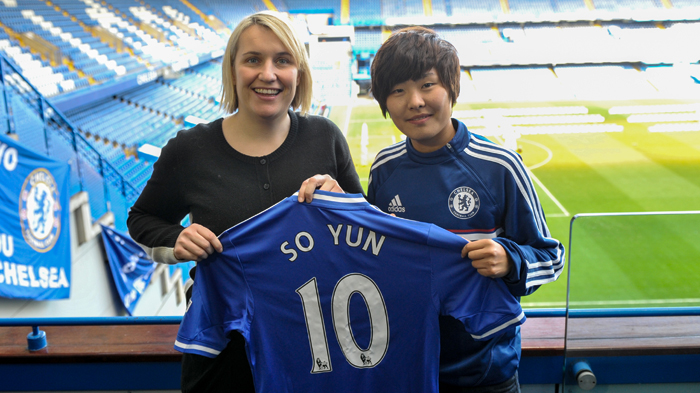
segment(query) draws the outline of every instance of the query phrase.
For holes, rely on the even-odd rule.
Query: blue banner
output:
[[[69,298],[70,293],[71,267],[71,252],[69,214],[69,164],[45,157],[25,147],[4,134],[0,135],[0,297],[41,300]]]
[[[155,269],[156,265],[136,242],[131,239],[128,234],[123,233],[113,228],[102,225],[102,238],[115,285],[126,310],[132,315],[138,301],[146,288]]]

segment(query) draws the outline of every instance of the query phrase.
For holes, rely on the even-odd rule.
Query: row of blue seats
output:
[[[171,8],[176,10],[187,17],[190,23],[197,23],[202,26],[207,26],[207,24],[198,13],[195,12],[178,0],[149,0],[148,3],[150,6],[162,12],[163,7],[167,6]],[[208,9],[208,7],[202,7],[202,4],[198,4],[199,11],[204,11],[205,8]],[[231,6],[238,2],[230,2],[228,6]],[[132,7],[128,1],[123,2],[131,7]]]
[[[214,15],[229,26],[234,26],[246,16],[266,7],[261,0],[256,1],[248,1],[232,2],[229,0],[191,0],[190,2],[197,7],[200,8],[206,7],[212,10]],[[276,5],[279,11],[287,11],[284,7]]]
[[[158,94],[158,90],[167,88],[160,83],[152,83],[147,85],[123,94],[119,97],[122,99],[127,101],[136,103],[140,105],[140,100],[144,97],[150,96],[152,94]]]
[[[285,0],[282,5],[287,5],[281,8],[282,11],[317,10],[319,9],[324,10],[332,10],[333,14],[333,24],[340,24],[341,2],[336,0],[337,1],[301,0]]]
[[[112,79],[117,76],[116,72],[108,69],[108,70],[101,72],[95,73],[90,75],[94,80],[98,82],[107,81]]]
[[[191,73],[195,73],[200,74],[204,76],[214,78],[220,80],[221,78],[221,61],[208,61],[210,62],[203,63],[189,69],[185,72]]]
[[[113,136],[107,135],[117,129],[123,127],[130,128],[131,121],[135,118],[140,117],[143,113],[136,112],[141,110],[118,100],[112,99],[118,104],[111,107],[111,110],[107,112],[98,106],[89,109],[93,114],[84,122],[77,122],[78,128],[85,133],[89,133],[100,136],[100,137],[120,143],[121,141],[116,140]]]
[[[217,114],[215,105],[209,102],[205,101],[193,101],[181,107],[181,112],[183,117],[190,115],[200,118],[209,120],[218,117]]]
[[[0,9],[6,10],[5,15],[0,21],[8,21],[15,27],[17,32],[33,31],[58,47],[61,52],[71,60],[76,68],[98,81],[104,81],[116,77],[116,73],[88,56],[80,50],[47,31],[40,28],[21,14],[23,9],[32,9],[36,15],[41,15],[45,20],[49,20],[56,26],[60,27],[61,31],[71,33],[72,37],[80,39],[82,43],[90,45],[91,49],[95,49],[102,55],[106,55],[109,60],[113,60],[119,65],[124,67],[127,73],[145,70],[145,65],[141,64],[138,60],[127,53],[118,53],[82,28],[78,23],[73,21],[45,3],[34,0],[31,4],[23,2],[16,7],[5,7],[0,4]],[[86,5],[82,3],[78,4],[66,0],[57,2],[62,9],[67,11],[81,9],[85,19],[90,19],[85,11]],[[134,33],[129,33],[133,41],[141,41]],[[75,75],[64,75],[64,79],[74,79]],[[67,70],[55,70],[55,72],[67,74]],[[87,21],[81,20],[82,24]],[[65,7],[69,6],[70,10]]]
[[[378,1],[371,1],[367,2],[361,1],[349,1],[349,11],[351,19],[356,20],[360,24],[367,24],[366,22],[377,19],[380,22],[379,25],[384,24],[381,22],[382,8],[382,3]],[[364,21],[364,23],[360,23],[360,19]]]
[[[103,139],[108,140],[125,148],[132,148],[141,144],[148,134],[172,123],[172,119],[123,103],[121,107],[114,109],[109,113],[93,121],[88,122],[79,128],[82,132],[100,136]]]
[[[72,114],[69,111],[67,114],[71,120],[81,131],[88,132],[93,134],[100,135],[99,132],[92,131],[101,126],[107,125],[111,117],[121,114],[125,105],[117,99],[111,98],[106,101],[90,107],[86,109],[81,109],[82,112],[77,116]]]
[[[120,100],[110,99],[100,102],[86,109],[79,107],[66,112],[66,114],[75,126],[80,128],[86,126],[86,123],[92,119],[97,121],[105,114],[112,112],[112,110],[120,106]]]
[[[673,0],[672,5],[676,8],[686,8],[690,9],[692,8],[696,9],[700,8],[700,6],[697,2],[697,0]]]
[[[200,102],[206,104],[210,104],[209,99],[194,96],[158,83],[154,83],[157,87],[150,86],[142,91],[124,94],[123,98],[128,101],[141,106],[158,112],[167,114],[175,118],[181,118],[186,115],[191,114],[189,105],[193,102],[195,103]]]
[[[382,15],[386,17],[416,17],[425,16],[425,12],[423,2],[422,0],[383,0],[381,3],[381,8],[388,11]],[[444,9],[444,2],[432,1],[433,16],[446,16]],[[435,10],[442,10],[442,13],[436,13]]]
[[[73,65],[88,75],[99,81],[109,79],[117,75],[115,72],[110,70],[106,67],[84,53],[57,37],[44,30],[39,30],[35,32],[48,40],[58,47],[63,51],[67,52],[73,59]],[[121,54],[116,52],[106,44],[102,42],[97,38],[93,37],[83,30],[78,34],[76,38],[80,38],[82,42],[90,45],[92,49],[107,55],[108,59],[116,61],[118,65],[123,65],[126,69],[128,73],[145,67],[125,52]],[[71,79],[69,75],[64,75],[64,79]],[[58,73],[65,73],[65,71],[54,70]],[[68,20],[68,23],[75,24],[75,22]]]
[[[220,116],[217,105],[210,100],[199,98],[171,88],[161,83],[152,83],[103,103],[87,110],[78,111],[67,114],[81,131],[91,133],[125,146],[134,146],[148,142],[156,145],[164,143],[179,129],[171,118],[182,118],[187,115],[191,115],[208,120],[212,120]],[[202,79],[195,74],[186,75],[178,80],[187,80]],[[161,132],[164,128],[168,132]],[[129,124],[128,128],[123,126]],[[128,105],[134,104],[139,106]]]
[[[421,17],[426,15],[422,0],[386,0],[374,2],[360,1],[349,1],[351,24],[361,26],[376,26],[384,24],[385,19],[395,17]],[[502,4],[500,0],[432,0],[432,16],[449,16],[472,15],[476,12],[497,16],[504,13]],[[562,12],[588,11],[585,0],[508,0],[509,13],[536,16]],[[653,0],[598,0],[593,3],[596,10],[609,11],[642,10],[656,10],[666,8],[661,1]],[[286,2],[282,2],[278,8],[283,11],[326,10],[332,11],[335,19],[333,23],[338,23],[339,13],[339,3],[329,3],[325,0],[291,0]],[[225,10],[219,2],[208,0],[207,4],[213,7],[214,13],[231,25],[235,25],[238,21],[248,14],[255,11],[247,3],[231,7],[228,3]],[[696,0],[674,0],[672,4],[674,8],[696,8],[700,7]]]
[[[157,114],[153,112],[144,111],[139,109],[141,111],[132,111],[130,117],[126,117],[129,121],[126,126],[122,125],[115,129],[111,130],[110,134],[112,138],[120,143],[125,147],[132,147],[139,146],[152,130],[158,130],[172,123],[172,119]]]
[[[41,59],[34,55],[31,56],[36,60],[39,60],[44,67],[50,67],[55,74],[62,74],[65,81],[66,80],[74,80],[76,83],[76,88],[78,85],[77,81],[81,78],[76,71],[70,71],[69,67],[63,64],[56,66],[51,66],[50,62]],[[8,58],[8,60],[14,67],[18,69],[22,69],[12,58]],[[20,53],[27,53],[32,54],[28,49],[22,48]],[[87,84],[80,84],[80,87],[87,86]],[[1,35],[0,39],[4,39]],[[87,80],[84,81],[87,83]]]
[[[87,78],[82,77],[84,78],[81,78],[73,79],[75,86],[76,89],[84,88],[89,86],[90,84]]]
[[[131,147],[140,145],[159,136],[162,129],[172,130],[175,123],[171,118],[155,112],[132,106],[114,99],[113,103],[103,104],[104,108],[96,107],[89,110],[92,114],[89,118],[71,119],[82,132],[97,135],[104,139],[112,141],[125,147]],[[211,105],[205,102],[194,100],[181,107],[184,112],[201,116],[206,115],[212,119],[217,115],[211,111]]]
[[[490,26],[434,26],[431,28],[444,38],[451,42],[463,44],[468,42],[475,43],[496,43],[506,40],[502,35],[502,31],[496,31]],[[355,43],[353,47],[354,52],[359,55],[363,53],[374,53],[381,46],[382,40],[382,33],[381,29],[371,28],[357,28],[355,31]],[[528,32],[543,29],[552,30],[550,36],[554,36],[555,31],[565,32],[566,29],[580,27],[585,25],[573,25],[574,27],[561,26],[552,23],[538,24],[512,27],[507,25],[508,29],[521,29],[527,37]],[[646,23],[640,22],[628,24],[623,24],[611,22],[602,23],[603,29],[613,27],[623,32],[634,30],[650,29],[659,30],[660,26],[656,23]],[[669,28],[679,23],[688,25],[688,22],[667,22],[662,24],[661,28]],[[610,33],[612,37],[616,34]],[[586,23],[585,27],[590,26]]]
[[[220,90],[221,84],[220,77],[217,81],[213,79],[195,75],[193,78],[180,78],[170,82],[171,85],[178,88],[189,91],[204,97],[212,97],[212,98],[218,94]]]
[[[155,134],[148,136],[150,137],[143,142],[150,144],[154,146],[161,147],[165,146],[170,139],[175,136],[177,132],[184,128],[180,125],[174,124],[169,127],[164,127],[159,134]]]
[[[94,145],[103,157],[128,181],[138,189],[142,189],[152,172],[154,163],[143,160],[139,160],[131,155],[126,155],[124,151],[120,148],[115,147],[111,145],[98,142]]]
[[[167,87],[166,85],[161,85],[155,94],[149,94],[142,97],[138,97],[133,100],[134,103],[158,111],[156,112],[165,113],[171,115],[173,114],[173,109],[180,106],[182,102],[189,99],[187,96]]]

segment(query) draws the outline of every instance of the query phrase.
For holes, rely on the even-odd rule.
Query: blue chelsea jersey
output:
[[[434,225],[393,217],[381,212],[358,195],[317,191],[312,203],[300,203],[294,195],[219,235],[225,251],[199,262],[191,302],[180,326],[175,347],[179,351],[214,357],[227,346],[229,332],[241,332],[247,343],[247,351],[257,392],[438,392],[438,362],[440,347],[438,315],[450,315],[460,322],[474,340],[484,340],[514,329],[526,320],[518,302],[501,280],[494,280],[480,276],[460,254],[466,240]]]

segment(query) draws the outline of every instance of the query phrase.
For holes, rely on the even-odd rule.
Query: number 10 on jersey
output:
[[[389,341],[389,323],[386,305],[380,290],[372,279],[362,274],[352,273],[343,277],[336,283],[331,299],[331,312],[336,338],[345,358],[349,364],[357,368],[372,368],[379,364],[387,353]],[[332,367],[327,336],[316,278],[314,277],[296,290],[302,301],[312,358],[312,373],[332,372]],[[351,297],[357,293],[362,297],[367,308],[371,325],[370,339],[368,348],[362,350],[356,342],[350,325],[349,308]]]

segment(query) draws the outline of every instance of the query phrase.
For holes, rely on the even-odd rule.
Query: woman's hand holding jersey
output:
[[[298,201],[310,203],[313,199],[313,195],[316,189],[318,189],[331,192],[344,193],[338,182],[332,177],[326,174],[322,175],[318,174],[305,180],[300,187],[298,194]]]
[[[177,238],[173,252],[176,259],[186,261],[191,260],[199,262],[215,252],[222,252],[223,248],[218,238],[212,231],[201,225],[193,223],[182,231]],[[344,192],[337,181],[329,175],[321,175],[319,174],[305,180],[302,184],[299,190],[298,202],[311,202],[316,189],[326,191],[342,193]]]
[[[193,223],[182,231],[177,238],[173,253],[178,260],[187,261],[191,260],[199,262],[215,252],[222,252],[223,248],[217,236],[211,231],[205,227],[199,224]]]
[[[471,259],[473,268],[477,269],[478,273],[486,277],[493,278],[498,278],[506,276],[511,270],[513,262],[511,261],[502,245],[490,239],[479,239],[481,240],[472,241],[466,244],[462,250],[462,257]]]

